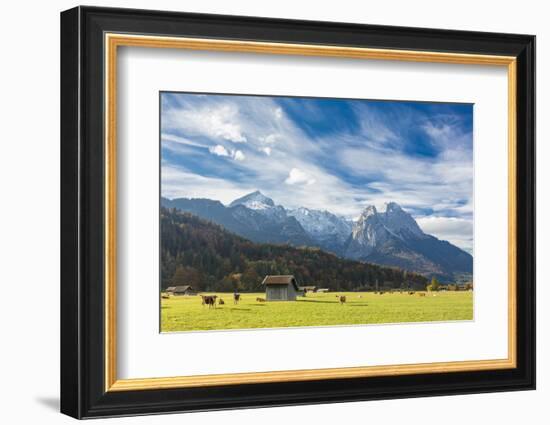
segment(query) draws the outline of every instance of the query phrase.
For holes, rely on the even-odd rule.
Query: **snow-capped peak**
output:
[[[296,209],[286,211],[289,215],[293,216],[314,239],[321,241],[328,239],[335,239],[338,243],[344,243],[351,233],[351,223],[344,219],[324,210],[317,210],[301,207]]]
[[[233,201],[229,206],[232,207],[239,205],[242,205],[250,209],[255,210],[262,210],[274,207],[275,205],[273,200],[269,198],[264,195],[258,190],[255,191]]]

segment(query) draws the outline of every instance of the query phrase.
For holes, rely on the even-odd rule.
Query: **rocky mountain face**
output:
[[[374,206],[368,206],[354,225],[343,254],[347,258],[384,265],[394,266],[407,270],[412,270],[428,276],[435,276],[445,281],[452,281],[457,274],[471,274],[473,267],[473,259],[470,254],[451,244],[424,233],[411,215],[406,212],[396,203],[388,203],[384,212],[378,212]]]
[[[183,198],[171,200],[162,198],[161,202],[162,206],[189,212],[224,227],[228,230],[255,242],[317,247],[345,258],[399,268],[420,273],[426,276],[435,276],[444,281],[452,281],[457,274],[472,274],[473,260],[471,255],[451,244],[424,233],[411,215],[394,202],[386,204],[385,212],[380,212],[373,206],[366,207],[356,222],[352,222],[329,212],[305,208],[287,209],[279,205],[258,190],[231,202],[227,207],[218,201],[206,199],[189,199]]]

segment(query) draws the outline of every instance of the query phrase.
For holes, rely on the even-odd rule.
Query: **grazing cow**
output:
[[[234,304],[238,304],[238,303],[240,300],[241,295],[237,293],[234,293],[234,297],[233,295],[234,300]]]
[[[408,295],[413,295],[416,293],[414,291],[410,291],[409,290]]]
[[[213,307],[216,308],[216,301],[217,297],[216,295],[210,296],[201,295],[202,301],[202,305],[208,305],[209,308]]]
[[[256,297],[256,301],[259,302],[263,302],[267,301],[263,298],[258,297],[257,299]]]
[[[425,297],[426,295],[427,294],[423,292],[419,292],[418,295],[418,296]]]
[[[339,300],[341,305],[343,305],[346,301],[346,296],[340,296]]]
[[[220,304],[218,305],[224,305],[225,303],[223,299],[221,298],[220,298],[218,303]]]
[[[361,299],[362,297],[362,295],[359,295],[358,298]]]
[[[163,294],[162,297],[162,299],[168,299],[171,297],[169,295]]]

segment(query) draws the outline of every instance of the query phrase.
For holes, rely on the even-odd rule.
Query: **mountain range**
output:
[[[384,211],[379,211],[372,205],[365,208],[356,222],[325,211],[305,208],[289,209],[277,204],[258,190],[235,200],[226,206],[217,200],[180,198],[171,200],[161,197],[161,206],[188,212],[222,226],[229,231],[257,243],[288,244],[294,246],[317,247],[343,258],[399,268],[419,273],[428,277],[434,276],[445,282],[454,281],[458,275],[472,275],[473,259],[471,255],[450,243],[423,232],[413,217],[394,202],[387,203]]]

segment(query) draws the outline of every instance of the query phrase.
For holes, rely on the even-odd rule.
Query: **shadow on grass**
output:
[[[229,308],[230,311],[251,311],[251,309],[249,308]]]
[[[351,303],[347,305],[350,305],[348,306],[355,307],[362,307],[370,305],[367,303]]]
[[[295,301],[299,302],[314,303],[321,303],[336,304],[340,302],[337,300],[333,301],[323,300],[302,299],[298,300]]]

